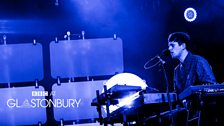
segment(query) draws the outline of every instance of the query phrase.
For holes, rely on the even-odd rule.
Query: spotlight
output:
[[[115,85],[117,84],[120,85],[137,86],[139,86],[143,89],[146,89],[147,86],[148,88],[148,86],[145,81],[138,76],[134,74],[130,73],[120,73],[118,74],[117,74],[112,77],[107,81],[106,81],[105,85],[107,86],[107,89],[109,89]],[[110,113],[116,110],[120,107],[124,106],[126,107],[130,107],[132,105],[132,101],[137,98],[139,97],[139,92],[135,92],[137,93],[131,93],[127,96],[123,97],[125,98],[120,98],[118,99],[119,103],[115,105],[110,105],[109,107]],[[107,107],[103,106],[105,111],[106,113],[106,108]]]
[[[185,19],[189,22],[191,22],[195,20],[197,16],[197,13],[195,9],[193,8],[188,8],[184,11],[184,15]]]

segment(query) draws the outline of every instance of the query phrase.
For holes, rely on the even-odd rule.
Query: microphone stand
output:
[[[168,98],[169,110],[170,112],[171,126],[174,126],[173,118],[172,105],[172,104],[169,91],[169,84],[168,79],[164,65],[165,63],[165,61],[158,56],[157,57],[159,60],[161,64],[163,72],[165,78],[166,86],[166,91]]]

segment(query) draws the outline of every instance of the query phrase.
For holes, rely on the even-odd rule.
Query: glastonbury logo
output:
[[[46,91],[32,91],[32,97],[35,97],[30,99],[31,98],[23,99],[25,100],[11,98],[7,100],[7,106],[10,108],[45,108],[49,107],[60,108],[71,108],[69,107],[75,108],[80,108],[81,98],[75,99],[77,98],[65,99],[47,99],[42,97],[45,96],[49,96],[47,95],[54,96],[56,95],[56,92],[54,91],[53,90],[50,94]],[[38,98],[36,98],[36,97],[40,97]]]

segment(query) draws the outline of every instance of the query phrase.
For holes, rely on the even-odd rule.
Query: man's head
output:
[[[183,32],[173,32],[175,33],[171,33],[168,38],[168,48],[173,59],[174,58],[180,59],[180,57],[181,57],[183,53],[187,52],[187,47],[189,43],[190,39],[190,37],[187,33]]]

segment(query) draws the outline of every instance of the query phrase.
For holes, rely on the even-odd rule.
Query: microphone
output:
[[[168,49],[164,49],[161,54],[161,55],[166,56],[170,55],[170,51]]]
[[[160,57],[169,56],[170,55],[170,51],[168,49],[164,49],[160,54],[161,55],[157,55],[152,58],[145,63],[144,66],[145,69],[149,69],[154,67],[158,65],[160,63],[164,64],[163,65],[167,62],[165,61]],[[157,59],[159,59],[157,60],[159,61],[154,64],[150,66],[147,65],[154,60]]]
[[[162,64],[163,64],[167,63],[161,58],[159,57],[161,56],[157,56],[157,57]]]

